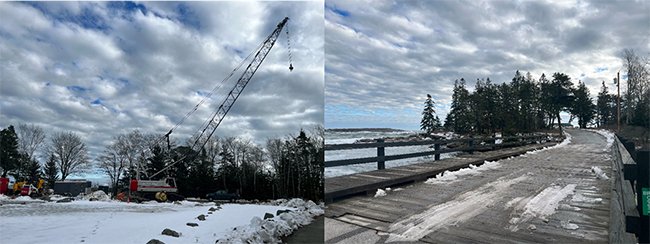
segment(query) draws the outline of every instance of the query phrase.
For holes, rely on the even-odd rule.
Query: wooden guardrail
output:
[[[637,243],[646,243],[650,242],[650,223],[648,213],[650,210],[650,150],[635,150],[634,142],[631,142],[617,135],[617,141],[615,165],[614,169],[622,170],[623,176],[616,179],[618,181],[612,183],[618,193],[616,201],[622,205],[618,213],[624,214],[624,228],[626,232],[635,234],[638,239]],[[618,239],[610,240],[616,242],[623,240]],[[617,218],[622,219],[612,215],[612,219]]]
[[[373,143],[334,144],[325,145],[325,151],[340,150],[344,150],[370,148],[377,148],[377,157],[371,157],[325,161],[325,167],[331,167],[366,163],[377,162],[378,169],[385,169],[385,161],[397,160],[401,159],[426,156],[435,155],[433,160],[440,160],[440,154],[445,153],[463,151],[471,153],[475,151],[484,149],[495,150],[506,147],[523,145],[535,143],[541,143],[550,140],[548,135],[529,135],[525,136],[501,137],[474,138],[472,137],[463,139],[443,140],[438,139],[434,140],[407,142],[385,142],[382,138]],[[421,152],[385,156],[385,147],[421,146],[419,145],[434,145],[434,150]],[[451,144],[457,142],[468,142],[468,147],[449,148],[441,149],[441,145]],[[501,144],[495,144],[495,140],[502,140]],[[474,142],[485,142],[482,146]]]

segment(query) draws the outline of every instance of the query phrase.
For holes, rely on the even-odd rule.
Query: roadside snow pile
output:
[[[259,217],[253,217],[248,225],[235,227],[221,238],[219,238],[215,243],[281,243],[280,237],[290,235],[295,230],[310,223],[314,217],[324,214],[324,210],[312,201],[305,201],[297,198],[287,201],[283,199],[274,201],[281,206],[296,208],[296,210],[288,211],[278,211],[279,214],[271,218],[263,219]]]
[[[542,149],[530,151],[525,154],[526,155],[530,154],[533,155],[538,153],[541,152],[552,149],[565,146],[571,143],[572,137],[571,135],[566,132],[563,132],[564,136],[565,134],[565,139],[560,143],[550,147],[546,147]],[[552,141],[555,138],[551,138]]]
[[[602,171],[602,169],[596,166],[592,166],[591,169],[593,173],[595,173],[597,178],[600,179],[607,180],[611,179]]]
[[[431,135],[442,137],[448,140],[461,137],[459,135],[454,133],[455,132],[439,132],[437,133],[431,133]]]
[[[470,163],[468,168],[462,168],[456,171],[444,171],[443,173],[437,174],[435,178],[430,178],[424,183],[431,184],[435,184],[448,183],[456,180],[459,178],[467,176],[475,175],[487,170],[499,168],[500,164],[497,162],[486,161],[480,166],[476,166]]]
[[[7,198],[0,199],[3,200],[8,201],[25,202],[45,202],[44,200],[38,199],[34,199],[28,196],[20,196],[13,199],[10,198],[12,197],[6,196]]]
[[[600,130],[586,129],[589,131],[597,133],[605,137],[607,141],[607,146],[602,150],[604,151],[608,151],[608,150],[612,145],[614,141],[615,134],[612,132],[608,130]]]
[[[95,191],[90,194],[86,195],[81,195],[76,197],[75,200],[98,201],[109,201],[111,200],[109,195],[108,195],[103,191]]]
[[[387,195],[386,191],[385,191],[381,189],[377,189],[377,191],[375,195],[374,196],[375,198],[380,197],[386,196]]]
[[[0,201],[10,200],[12,198],[8,196],[3,194],[0,194]]]

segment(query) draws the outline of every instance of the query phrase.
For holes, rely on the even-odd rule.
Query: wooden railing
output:
[[[634,142],[631,142],[617,135],[616,142],[614,149],[615,157],[615,163],[612,168],[613,172],[612,185],[612,210],[610,228],[610,242],[618,243],[629,242],[648,243],[650,240],[650,223],[648,215],[650,200],[650,150],[635,150]],[[635,234],[638,240],[630,240],[624,234],[625,232]]]
[[[470,138],[447,140],[433,140],[406,142],[386,142],[382,139],[377,139],[377,141],[372,143],[336,144],[325,145],[325,151],[371,148],[377,148],[377,157],[371,157],[325,161],[325,167],[331,167],[376,162],[378,169],[385,169],[385,161],[397,160],[401,159],[426,156],[435,155],[433,160],[440,160],[440,154],[445,153],[464,151],[471,153],[478,150],[496,150],[501,148],[536,143],[541,143],[550,140],[548,135],[530,135],[526,136],[500,137],[475,138],[471,137]],[[434,145],[434,150],[421,152],[385,156],[385,147],[420,146],[422,145]],[[464,147],[450,148],[441,149],[441,145],[446,145],[457,142],[468,142],[468,146]],[[502,140],[503,143],[495,144],[495,140]],[[486,142],[482,145],[475,142]]]

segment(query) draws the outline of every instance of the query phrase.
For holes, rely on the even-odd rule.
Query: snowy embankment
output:
[[[611,131],[602,129],[603,130],[585,129],[588,131],[594,132],[599,134],[605,137],[607,141],[607,144],[603,151],[608,151],[608,150],[612,145],[614,141],[615,134],[612,132]]]
[[[12,199],[0,194],[0,235],[3,243],[146,243],[154,238],[167,244],[176,243],[213,243],[217,240],[225,240],[229,243],[246,243],[279,242],[281,236],[291,234],[294,230],[311,222],[313,217],[324,213],[321,206],[300,199],[286,200],[277,200],[264,204],[237,204],[201,203],[185,201],[170,203],[147,202],[139,204],[111,201],[107,199],[88,196],[69,202],[52,202],[22,197]],[[169,229],[178,233],[178,237],[162,235],[164,229]],[[271,219],[261,220],[268,214],[274,215]],[[97,201],[89,201],[90,198],[97,198]]]

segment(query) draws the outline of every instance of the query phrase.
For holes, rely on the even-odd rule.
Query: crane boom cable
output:
[[[202,149],[214,133],[231,108],[232,106],[248,83],[266,57],[276,41],[283,28],[288,20],[286,17],[269,36],[265,40],[261,45],[250,64],[246,68],[234,87],[229,93],[213,115],[212,114],[211,119],[207,126],[203,129],[202,133],[196,138],[192,148],[198,150]],[[210,132],[205,140],[202,142],[200,147],[196,148],[196,146],[205,132],[209,127],[212,127]]]
[[[253,53],[256,53],[251,62],[246,68],[241,76],[225,98],[215,111],[209,118],[208,122],[203,124],[202,129],[200,134],[196,136],[194,142],[186,154],[176,161],[171,163],[150,177],[154,177],[181,161],[188,157],[190,152],[201,149],[202,150],[223,120],[248,83],[268,54],[276,41],[283,28],[289,19],[287,16],[285,19],[278,24],[276,29],[271,33]],[[205,139],[200,142],[201,146],[197,148],[197,146],[205,134],[206,130],[210,132]]]
[[[170,134],[176,129],[187,119],[196,111],[199,110],[197,109],[218,90],[225,84],[227,80],[229,80],[244,63],[253,55],[254,51],[253,51],[235,67],[231,73],[221,81],[218,85],[214,87],[212,91],[205,96],[193,109],[189,111],[187,115],[186,115],[167,133]],[[264,43],[261,43],[255,50],[259,49],[259,47]]]

